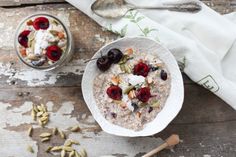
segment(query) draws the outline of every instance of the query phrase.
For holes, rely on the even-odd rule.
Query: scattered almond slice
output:
[[[63,131],[59,130],[58,129],[59,134],[62,139],[66,139],[65,133]]]
[[[69,157],[74,157],[75,155],[75,151],[71,151],[73,152],[70,152]]]
[[[65,149],[64,151],[63,149],[61,152],[61,157],[65,157],[66,153]]]
[[[76,126],[75,126],[70,129],[72,132],[76,132],[80,131],[80,127],[78,125]]]
[[[41,142],[45,142],[50,140],[50,138],[49,137],[45,137],[41,139]]]
[[[57,152],[57,151],[61,151],[62,150],[62,146],[56,146],[52,147],[50,151]]]

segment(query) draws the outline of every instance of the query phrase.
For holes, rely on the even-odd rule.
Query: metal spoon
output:
[[[149,6],[145,7],[141,6],[135,6],[126,2],[125,0],[97,0],[92,4],[91,8],[93,12],[99,16],[106,18],[114,19],[115,18],[120,18],[124,16],[129,10],[140,9],[153,9],[166,10],[182,12],[186,12],[195,13],[201,10],[201,8],[202,8],[200,4],[196,2],[189,2],[173,4],[166,4],[159,6]]]

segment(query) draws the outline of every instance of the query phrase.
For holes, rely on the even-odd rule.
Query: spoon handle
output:
[[[135,6],[131,8],[133,9],[152,9],[167,10],[181,12],[187,12],[194,13],[199,12],[202,8],[200,4],[196,2],[186,2],[188,3],[172,4],[165,4],[162,6],[152,6],[148,7],[150,6],[145,7],[141,6]]]

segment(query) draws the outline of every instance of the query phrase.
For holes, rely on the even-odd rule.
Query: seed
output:
[[[50,138],[48,137],[44,137],[46,138],[42,138],[41,141],[41,142],[45,142],[50,140]]]
[[[42,138],[49,137],[53,134],[47,132],[43,132],[45,133],[41,133],[39,136]]]
[[[51,151],[55,151],[54,152],[62,150],[62,146],[55,146],[51,148]]]
[[[36,121],[36,113],[34,109],[32,109],[31,114],[31,115],[34,121],[35,119]]]
[[[75,155],[75,151],[71,151],[73,152],[70,152],[69,157],[74,157]]]
[[[80,127],[79,126],[75,126],[70,129],[72,132],[76,132],[80,131]]]
[[[44,151],[48,153],[49,152],[50,152],[53,147],[51,146],[50,146]]]
[[[38,112],[37,115],[37,117],[43,116],[41,115],[45,112],[40,111],[42,112]]]
[[[64,150],[70,152],[74,150],[72,147],[68,146],[64,146],[63,149]]]
[[[32,136],[32,133],[33,129],[31,125],[28,130],[28,136]]]
[[[58,131],[59,133],[61,138],[64,139],[66,139],[65,133],[63,131],[59,130]]]
[[[71,146],[72,144],[71,140],[67,140],[64,144],[66,146]]]
[[[65,157],[66,153],[65,150],[62,150],[61,153],[61,157]]]
[[[58,133],[58,129],[55,127],[54,129],[53,127],[52,134],[55,135]]]
[[[34,151],[32,147],[33,146],[28,145],[27,150],[28,151],[32,153],[34,153]]]
[[[163,81],[167,80],[167,73],[163,70],[161,70],[160,76],[162,80],[165,80]]]

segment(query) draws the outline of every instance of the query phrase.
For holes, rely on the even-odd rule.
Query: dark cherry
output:
[[[137,95],[136,93],[138,99],[143,102],[145,103],[148,102],[149,98],[151,97],[150,88],[146,87],[142,88],[141,88],[137,91]]]
[[[107,56],[103,56],[99,58],[98,58],[96,63],[98,68],[102,71],[105,71],[109,69],[112,63],[111,62]]]
[[[138,64],[134,66],[134,70],[132,71],[134,71],[134,75],[141,75],[145,77],[148,75],[150,69],[148,65],[142,62],[139,62]]]
[[[115,86],[113,85],[109,87],[106,92],[110,98],[114,99],[115,100],[121,100],[122,96],[122,90],[119,86]]]
[[[47,47],[46,51],[46,55],[48,58],[49,59],[53,61],[58,61],[60,58],[62,54],[62,50],[57,46],[56,45],[52,45],[52,46]]]
[[[28,35],[29,35],[31,31],[29,30],[24,30],[24,31],[20,33],[18,37],[18,41],[20,44],[21,45],[26,48],[28,47]]]
[[[49,25],[49,20],[45,17],[40,17],[36,18],[33,22],[33,27],[37,30],[41,29],[44,30],[48,29]]]
[[[118,49],[114,48],[114,49],[109,50],[108,54],[107,54],[109,59],[114,63],[118,63],[122,58],[123,57],[123,53]]]
[[[161,70],[160,76],[162,80],[165,80],[163,81],[167,80],[167,73],[163,70]]]

